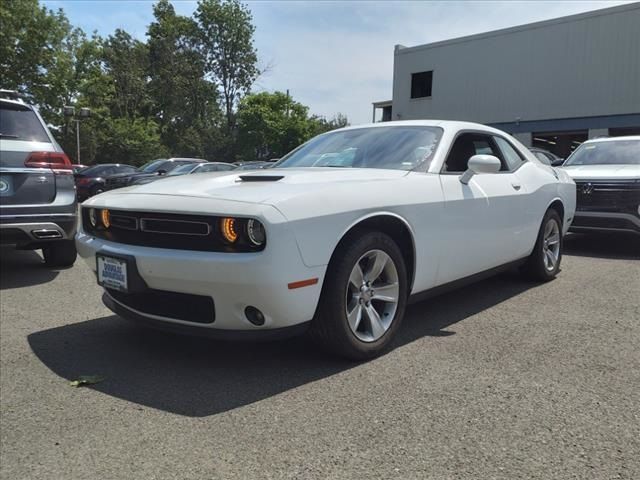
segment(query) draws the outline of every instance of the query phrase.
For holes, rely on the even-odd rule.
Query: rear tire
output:
[[[408,281],[405,263],[399,247],[388,235],[377,231],[358,230],[344,239],[337,248],[328,267],[318,308],[311,327],[310,333],[313,339],[332,352],[353,360],[365,360],[381,355],[390,345],[403,319],[408,293]]]
[[[533,280],[545,282],[554,279],[560,270],[560,266],[562,258],[563,237],[562,236],[562,221],[560,216],[555,209],[548,209],[544,216],[533,251],[527,260],[522,270],[525,275]]]
[[[102,186],[94,186],[91,190],[89,196],[90,197],[91,197],[95,196],[104,192],[104,187]]]
[[[60,241],[53,242],[42,249],[45,264],[49,267],[59,267],[63,268],[72,266],[76,260],[77,254],[74,240],[62,240]]]

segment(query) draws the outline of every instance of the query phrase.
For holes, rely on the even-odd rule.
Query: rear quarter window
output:
[[[28,141],[46,142],[50,143],[50,139],[47,134],[44,127],[37,116],[34,111],[23,106],[5,103],[0,103],[0,138]]]

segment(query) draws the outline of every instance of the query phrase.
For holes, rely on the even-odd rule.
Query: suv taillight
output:
[[[30,168],[50,168],[57,174],[72,174],[73,170],[72,163],[66,154],[58,152],[32,152],[25,162],[25,167]]]

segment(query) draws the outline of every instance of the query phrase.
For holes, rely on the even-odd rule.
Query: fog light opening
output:
[[[253,324],[257,326],[262,326],[265,322],[265,317],[263,313],[258,309],[252,306],[245,307],[245,315],[248,320]]]

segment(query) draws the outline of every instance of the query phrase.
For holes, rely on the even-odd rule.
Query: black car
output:
[[[88,198],[105,191],[105,178],[117,174],[131,174],[136,172],[136,167],[123,164],[99,164],[82,168],[74,174],[78,200],[83,201]]]
[[[540,148],[534,147],[530,147],[529,150],[542,162],[548,165],[553,166],[561,166],[565,160],[548,151]]]
[[[174,169],[187,164],[192,164],[205,163],[206,160],[190,158],[171,158],[169,159],[161,159],[153,160],[140,167],[131,173],[124,173],[108,176],[105,181],[105,190],[109,190],[143,183],[145,179],[165,175]]]

